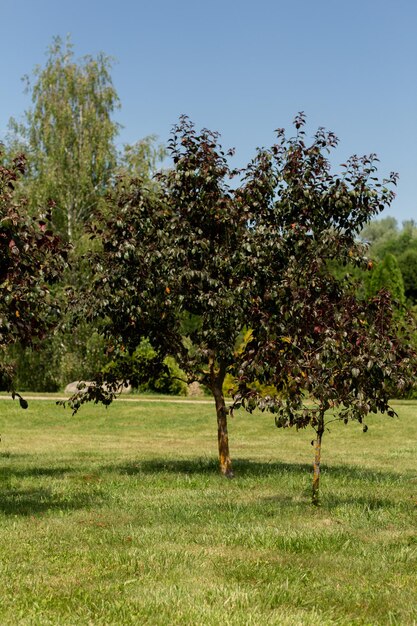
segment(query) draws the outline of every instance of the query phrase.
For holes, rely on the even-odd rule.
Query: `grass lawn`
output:
[[[236,478],[228,481],[217,474],[215,410],[207,404],[170,404],[165,401],[142,403],[118,401],[107,410],[96,406],[83,407],[75,417],[51,401],[31,400],[28,411],[21,410],[16,402],[0,401],[0,624],[63,625],[254,625],[305,626],[399,624],[417,624],[416,460],[417,456],[417,403],[396,403],[400,418],[372,417],[366,435],[355,425],[334,424],[323,441],[322,506],[317,509],[310,505],[312,433],[276,430],[271,416],[239,413],[230,421],[230,440]]]

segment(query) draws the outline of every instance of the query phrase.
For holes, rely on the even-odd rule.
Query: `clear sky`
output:
[[[341,141],[334,162],[343,162],[349,155],[376,152],[380,159],[380,174],[396,171],[400,174],[397,197],[388,213],[400,221],[417,218],[417,0],[411,0],[208,0],[20,0],[16,2],[0,0],[0,139],[4,135],[10,115],[19,118],[30,105],[29,96],[24,94],[21,77],[32,72],[34,66],[45,62],[47,49],[55,35],[71,36],[76,57],[103,52],[114,57],[113,80],[123,106],[115,118],[123,125],[119,142],[132,142],[155,132],[163,143],[181,113],[187,113],[199,128],[204,127],[221,132],[224,147],[236,147],[235,165],[243,166],[251,159],[257,146],[270,145],[274,142],[274,128],[289,127],[297,111],[305,110],[311,135],[320,125],[334,131]]]

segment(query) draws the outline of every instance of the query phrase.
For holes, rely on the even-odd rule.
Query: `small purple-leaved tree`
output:
[[[311,425],[316,432],[313,489],[313,502],[318,503],[322,437],[328,422],[337,419],[347,423],[350,419],[363,423],[369,413],[385,413],[395,416],[389,400],[395,392],[403,393],[416,382],[417,358],[411,342],[411,322],[395,308],[388,292],[382,291],[370,299],[360,299],[357,287],[348,275],[348,266],[371,266],[365,255],[366,249],[358,243],[357,236],[364,224],[391,202],[393,195],[388,183],[395,183],[395,174],[381,184],[375,176],[375,156],[350,159],[339,174],[330,174],[330,165],[324,152],[336,144],[335,136],[320,130],[308,146],[305,140],[303,115],[296,117],[297,136],[289,140],[280,132],[280,143],[268,152],[259,155],[276,187],[271,197],[270,214],[263,210],[255,229],[265,229],[265,250],[258,284],[263,285],[254,295],[251,313],[252,336],[243,353],[239,376],[239,390],[235,397],[235,407],[243,406],[251,412],[257,407],[274,412],[276,426],[303,428]],[[280,249],[275,249],[272,231],[277,241],[284,241],[288,261],[283,271],[273,262]],[[251,384],[255,380],[274,385],[277,391],[274,396],[261,397]],[[333,269],[335,262],[346,266],[345,278],[337,279]]]

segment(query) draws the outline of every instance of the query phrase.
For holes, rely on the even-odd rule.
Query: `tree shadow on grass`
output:
[[[102,466],[101,470],[130,475],[168,473],[190,475],[219,475],[218,460],[214,458],[171,459],[159,458],[119,463]],[[232,464],[236,479],[264,478],[276,474],[286,474],[304,476],[311,474],[313,465],[304,463],[297,463],[252,461],[247,459],[235,459]],[[366,481],[372,483],[391,483],[404,480],[404,475],[387,471],[373,470],[356,466],[344,465],[322,466],[322,476],[325,481],[326,476],[349,481]]]
[[[102,466],[101,470],[116,472],[127,475],[154,474],[159,474],[163,473],[172,474],[197,475],[206,475],[220,476],[219,471],[219,464],[216,458],[167,459],[167,458],[153,458],[155,459],[133,461],[117,464],[113,464]],[[233,466],[236,477],[240,478],[265,476],[277,471],[284,471],[290,467],[283,463],[264,463],[252,462],[245,459],[238,459],[233,461]],[[299,467],[306,471],[308,466],[300,465]],[[293,471],[295,466],[290,466]]]
[[[384,498],[371,495],[362,496],[355,494],[349,495],[342,489],[340,494],[330,493],[327,491],[324,485],[321,492],[319,508],[312,504],[312,488],[305,489],[294,497],[283,493],[278,493],[273,496],[262,498],[260,501],[266,505],[276,505],[278,506],[289,505],[313,506],[312,510],[329,511],[345,507],[354,508],[365,513],[372,513],[373,511],[394,509],[397,513],[400,509],[405,511],[410,508],[409,502],[399,502],[395,499]]]
[[[361,510],[365,513],[370,513],[374,511],[394,509],[397,513],[400,509],[407,509],[409,505],[407,502],[400,502],[395,499],[383,498],[371,495],[363,496],[354,495],[348,496],[342,494],[338,495],[334,494],[326,494],[325,489],[321,501],[321,507],[327,510],[331,510],[346,506],[359,508]]]
[[[22,478],[39,477],[61,478],[75,472],[79,472],[79,469],[68,465],[59,467],[40,466],[20,467],[0,467],[0,483],[12,477]]]
[[[0,514],[25,516],[38,515],[51,512],[76,510],[101,504],[105,498],[104,488],[96,484],[108,473],[117,473],[123,476],[131,476],[167,474],[189,476],[220,477],[217,458],[195,458],[172,459],[160,458],[108,464],[94,469],[94,473],[86,474],[81,471],[79,466],[66,464],[61,466],[0,467]],[[366,494],[354,492],[364,481],[371,487],[384,486],[407,480],[407,476],[388,471],[382,471],[347,465],[322,466],[322,508],[329,510],[345,505],[353,505],[367,511],[398,507],[398,502],[376,494]],[[312,469],[310,464],[258,461],[238,458],[234,460],[235,478],[239,481],[278,477],[299,478],[304,486],[294,495],[294,487],[290,492],[277,487],[277,494],[270,498],[261,498],[260,502],[285,506],[304,505],[309,503],[311,498],[310,479]],[[46,487],[20,488],[13,485],[13,479],[36,478],[70,478],[81,482],[67,491],[64,496]],[[408,509],[410,503],[405,501],[404,506]]]
[[[66,512],[87,508],[102,502],[103,500],[103,494],[93,490],[78,491],[68,496],[63,497],[48,489],[35,488],[31,489],[9,489],[0,487],[0,512],[5,515],[20,516],[27,516],[38,515],[47,513]]]
[[[354,509],[359,516],[370,515],[379,511],[408,511],[410,506],[408,501],[401,502],[394,496],[390,498],[389,486],[394,482],[405,479],[399,475],[388,471],[378,471],[352,466],[332,466],[323,468],[321,491],[321,506],[318,508],[312,504],[312,492],[311,481],[312,469],[309,464],[252,461],[245,459],[235,459],[233,465],[237,482],[248,481],[261,481],[265,478],[270,480],[269,484],[274,485],[274,475],[276,475],[276,494],[266,497],[251,498],[249,502],[243,503],[238,499],[234,504],[228,501],[228,511],[232,518],[237,515],[246,516],[256,512],[257,518],[271,519],[276,517],[282,509],[291,510],[303,516],[309,509],[312,513],[319,511],[326,512],[330,515],[338,509],[346,507]],[[102,471],[113,472],[136,477],[153,475],[192,476],[206,478],[210,476],[225,481],[219,474],[217,459],[166,459],[161,458],[118,464],[111,464],[101,468]],[[187,515],[186,511],[179,511],[176,515]],[[377,487],[383,486],[382,493]],[[286,487],[287,480],[290,486]]]
[[[78,467],[65,464],[61,466],[46,466],[0,467],[0,514],[22,516],[30,516],[59,511],[65,512],[90,507],[103,501],[103,495],[100,488],[95,484],[90,484],[86,489],[86,483],[97,483],[95,474],[83,474]],[[65,495],[55,492],[53,488],[41,486],[43,479],[64,479],[68,477],[78,478],[81,484],[66,490]],[[32,487],[20,487],[19,480],[32,479],[36,484]]]

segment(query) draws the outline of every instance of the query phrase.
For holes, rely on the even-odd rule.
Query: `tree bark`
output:
[[[319,422],[316,433],[316,438],[314,444],[315,458],[314,456],[313,473],[312,498],[312,503],[317,507],[320,503],[320,494],[319,492],[320,476],[321,452],[322,438],[324,430],[324,414],[321,414],[319,420]]]
[[[213,359],[210,365],[211,388],[215,401],[217,419],[218,435],[218,442],[220,473],[227,478],[233,478],[232,464],[229,451],[227,414],[227,410],[222,389],[225,376],[225,367],[221,365],[216,373]]]

